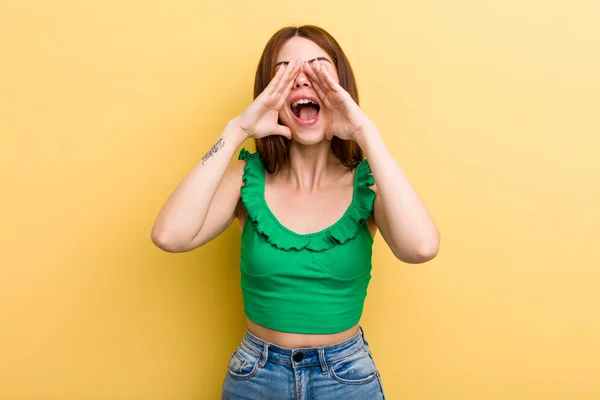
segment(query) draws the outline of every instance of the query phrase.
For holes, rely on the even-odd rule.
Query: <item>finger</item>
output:
[[[322,86],[323,86],[333,91],[337,91],[337,84],[329,73],[326,68],[321,61],[318,61],[317,69],[317,73],[319,77],[322,82]]]
[[[275,132],[274,131],[275,134],[283,136],[289,139],[292,139],[292,135],[291,131],[288,127],[281,125],[280,124]]]
[[[325,103],[327,100],[325,91],[323,89],[319,83],[319,80],[315,73],[311,69],[311,68],[308,63],[305,63],[304,71],[307,75],[307,76],[313,87],[319,99]]]
[[[268,94],[271,94],[276,91],[277,88],[286,72],[286,66],[282,66],[276,71],[275,75],[265,89],[264,92]]]
[[[293,68],[293,69],[290,74],[290,76],[286,85],[283,89],[280,95],[284,100],[287,98],[299,73],[302,68],[302,64],[304,64],[299,60],[298,59],[296,63]]]
[[[285,77],[285,87],[283,83],[278,87],[277,91],[273,93],[274,100],[274,109],[281,110],[285,105],[286,100],[293,86],[295,80],[300,71],[301,63],[297,60],[290,62],[291,66],[290,68],[289,75]]]
[[[306,61],[304,70],[307,75],[312,81],[317,83],[321,88],[322,89],[324,88],[321,79],[317,73],[316,69],[313,64],[315,62],[307,62]]]
[[[326,89],[324,87],[322,82],[316,73],[314,67],[307,63],[305,70],[309,79],[313,85],[313,87],[322,101],[326,101],[327,97]]]
[[[279,83],[275,92],[276,96],[281,96],[284,92],[291,84],[295,79],[299,71],[299,68],[301,64],[299,60],[292,60],[285,66],[286,70]]]
[[[315,81],[311,80],[312,86],[320,100],[325,104],[329,104],[326,93],[320,85]]]

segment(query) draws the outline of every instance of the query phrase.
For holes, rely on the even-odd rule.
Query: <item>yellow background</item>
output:
[[[0,399],[217,399],[229,356],[244,332],[238,263],[239,230],[236,225],[206,247],[186,254],[170,255],[152,246],[150,232],[155,216],[173,188],[212,145],[227,122],[250,103],[255,68],[266,40],[282,25],[312,23],[328,29],[344,47],[357,74],[363,109],[378,125],[389,148],[426,202],[443,233],[439,258],[425,265],[407,265],[395,260],[380,236],[376,239],[373,276],[363,320],[389,399],[465,400],[496,399],[600,399],[600,211],[600,1],[544,1],[293,1],[49,1],[1,0],[0,5],[0,165],[2,188],[0,215]]]

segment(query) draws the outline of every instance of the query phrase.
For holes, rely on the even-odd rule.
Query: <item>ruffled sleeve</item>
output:
[[[333,225],[319,232],[308,234],[299,234],[290,230],[282,225],[268,207],[264,197],[265,190],[265,172],[262,162],[258,153],[250,153],[245,149],[241,149],[238,159],[246,161],[242,179],[244,183],[241,189],[241,197],[248,214],[248,217],[258,233],[264,236],[268,243],[282,250],[289,251],[298,251],[306,249],[317,252],[324,251],[333,247],[337,244],[343,244],[354,238],[360,231],[371,215],[376,194],[370,187],[375,183],[368,161],[364,160],[356,167],[352,202],[342,217]]]
[[[356,236],[362,226],[366,224],[372,212],[376,193],[371,187],[375,184],[368,161],[365,159],[356,167],[355,176],[353,200],[342,219],[331,228],[331,234],[333,239],[342,244],[348,241]]]

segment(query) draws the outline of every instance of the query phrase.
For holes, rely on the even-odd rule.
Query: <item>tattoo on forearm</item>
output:
[[[220,137],[217,142],[215,144],[205,155],[202,159],[202,165],[204,165],[207,160],[211,157],[220,149],[224,146],[224,140]]]

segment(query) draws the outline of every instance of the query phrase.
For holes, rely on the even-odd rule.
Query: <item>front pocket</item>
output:
[[[260,358],[248,350],[242,345],[240,345],[231,356],[228,367],[228,372],[231,377],[235,379],[249,379],[255,375],[258,369]]]
[[[352,355],[337,361],[331,362],[329,370],[330,376],[337,381],[344,384],[364,384],[372,381],[378,377],[379,373],[376,368],[374,363],[367,350],[363,347],[360,351]]]
[[[246,363],[246,361],[242,358],[240,356],[236,350],[231,357],[229,364],[229,370],[237,374],[241,374]]]

